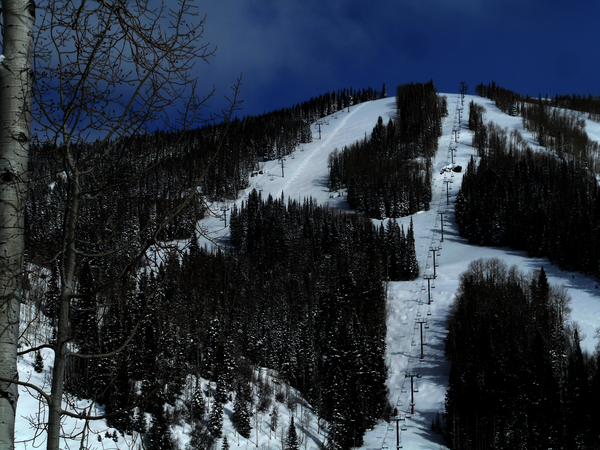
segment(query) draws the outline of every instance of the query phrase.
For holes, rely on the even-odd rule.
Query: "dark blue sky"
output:
[[[600,1],[513,0],[326,0],[207,0],[199,3],[199,13],[208,15],[204,39],[218,46],[217,55],[208,65],[198,65],[200,79],[208,86],[216,85],[219,98],[226,94],[238,75],[243,74],[242,97],[245,103],[238,115],[253,115],[298,103],[325,92],[348,87],[381,89],[384,82],[391,96],[397,84],[433,80],[439,92],[457,93],[460,81],[466,81],[472,94],[476,84],[495,81],[503,87],[531,96],[575,93],[600,95]]]

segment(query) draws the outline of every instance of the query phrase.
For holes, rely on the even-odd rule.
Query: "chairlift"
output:
[[[411,345],[412,346],[416,346],[416,344],[415,340],[412,340]]]
[[[427,312],[427,315],[430,316],[432,315],[431,310],[430,308]]]
[[[402,393],[407,393],[408,391],[407,392],[407,387],[403,386],[402,385],[401,392]]]
[[[399,399],[398,398],[397,405],[397,406],[401,408],[402,406],[403,408],[403,401]]]
[[[403,423],[401,426],[401,431],[407,431],[407,426],[404,420]]]
[[[418,393],[419,391],[419,386],[417,382],[414,383],[413,392]]]

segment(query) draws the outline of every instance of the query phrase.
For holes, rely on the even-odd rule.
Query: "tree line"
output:
[[[544,269],[523,273],[515,266],[509,267],[502,261],[494,258],[474,260],[459,278],[459,286],[448,320],[448,334],[445,341],[445,352],[451,364],[446,401],[444,434],[451,449],[557,449],[596,448],[600,442],[600,417],[597,407],[600,395],[599,353],[592,356],[582,353],[577,325],[569,321],[569,297],[564,288],[549,285]]]
[[[476,91],[478,95],[491,99],[502,112],[515,116],[521,116],[524,128],[532,132],[537,143],[557,154],[559,158],[574,158],[582,162],[591,170],[595,172],[599,171],[600,144],[590,139],[585,130],[585,112],[589,120],[597,120],[600,109],[600,99],[592,96],[584,97],[579,95],[557,96],[553,99],[539,95],[537,99],[522,95],[501,87],[494,82],[486,87],[483,83],[477,86]]]
[[[370,136],[331,154],[329,158],[329,173],[328,186],[331,191],[347,188],[347,201],[351,208],[377,219],[394,218],[410,215],[420,210],[427,210],[431,199],[431,158],[437,149],[437,142],[441,134],[442,118],[448,115],[445,98],[439,97],[432,81],[428,83],[398,85],[396,99],[398,119],[390,119],[386,125],[380,116]]]
[[[129,229],[130,237],[147,225],[153,217],[160,217],[180,203],[182,196],[189,193],[199,174],[203,174],[199,191],[194,200],[175,216],[160,232],[159,240],[189,239],[198,220],[203,218],[209,202],[237,198],[238,191],[247,188],[252,171],[259,170],[259,161],[283,157],[291,153],[299,143],[312,141],[311,123],[321,117],[354,104],[379,98],[380,92],[370,88],[361,90],[344,89],[324,94],[292,107],[255,116],[250,116],[183,132],[171,132],[159,131],[103,143],[99,150],[95,142],[73,144],[72,149],[77,160],[89,159],[91,154],[103,155],[94,159],[97,169],[93,176],[83,176],[80,182],[87,193],[86,210],[80,213],[88,224],[97,221],[107,225],[90,230],[89,241],[105,242],[105,231],[113,240],[119,240],[119,221],[134,226],[133,231]],[[30,260],[43,264],[57,253],[51,246],[60,232],[62,224],[61,209],[69,194],[69,183],[62,168],[61,149],[50,143],[32,145],[28,167],[29,178],[26,208],[27,250]],[[111,196],[96,197],[95,193],[100,191],[100,186],[111,189]]]
[[[573,270],[597,277],[600,273],[600,254],[596,245],[600,236],[599,217],[600,195],[596,178],[577,160],[560,159],[551,154],[532,151],[517,131],[510,133],[494,124],[478,127],[473,139],[473,144],[478,150],[480,157],[478,163],[472,158],[469,163],[456,199],[456,219],[461,236],[468,238],[470,243],[480,245],[507,246],[526,251],[533,256],[545,256],[565,270]]]
[[[584,95],[575,93],[562,95],[556,94],[552,99],[547,92],[543,100],[549,105],[558,108],[572,110],[587,114],[587,119],[600,122],[600,96],[592,94]],[[523,96],[507,89],[501,87],[493,81],[486,86],[483,82],[477,85],[475,90],[477,95],[495,100],[499,108],[504,112],[510,112],[513,108],[513,100],[518,102],[524,101],[531,103],[535,101],[529,94]],[[538,96],[538,100],[542,98],[541,91]]]

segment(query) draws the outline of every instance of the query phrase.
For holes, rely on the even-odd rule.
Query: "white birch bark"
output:
[[[24,246],[24,218],[26,187],[26,173],[29,149],[31,113],[32,55],[35,6],[32,0],[2,0],[2,60],[0,64],[0,378],[17,380],[17,343],[19,327]],[[13,383],[0,381],[0,448],[10,450],[14,449],[15,418],[18,398],[18,386]]]

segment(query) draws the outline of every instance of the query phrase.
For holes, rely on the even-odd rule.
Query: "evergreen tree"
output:
[[[544,127],[540,127],[540,128],[538,132],[538,142],[540,146],[545,147],[546,145],[546,138],[545,131]]]
[[[222,437],[223,421],[223,404],[216,400],[213,403],[212,408],[210,413],[208,427],[213,437],[218,438]]]
[[[573,338],[572,349],[568,359],[567,388],[567,400],[568,404],[567,423],[567,441],[575,444],[574,448],[584,448],[586,442],[590,442],[588,436],[591,424],[590,421],[591,412],[593,407],[589,402],[588,374],[580,344],[579,334],[577,328],[575,328]]]
[[[247,439],[250,437],[251,428],[251,413],[249,409],[249,399],[248,401],[250,385],[241,380],[238,383],[238,387],[236,391],[232,421],[237,430],[241,436]]]
[[[176,450],[176,446],[171,434],[170,429],[165,417],[165,416],[161,406],[153,416],[147,438],[147,450]]]
[[[285,446],[286,450],[299,450],[299,445],[298,438],[294,422],[294,418],[292,415],[288,431],[288,434],[285,442]]]
[[[58,298],[60,294],[58,263],[54,263],[53,262],[45,296],[44,309],[44,313],[50,320],[51,326],[55,327],[57,318]]]
[[[191,425],[190,439],[185,448],[187,450],[203,450],[212,449],[214,445],[216,439],[202,422],[194,421]],[[226,441],[226,436],[224,439],[224,444]]]
[[[34,371],[37,373],[42,373],[44,369],[44,363],[40,350],[36,350],[35,354]]]
[[[406,263],[407,279],[412,280],[416,279],[419,275],[420,271],[416,254],[415,241],[414,234],[413,221],[411,216],[409,231],[408,229],[406,240]]]

